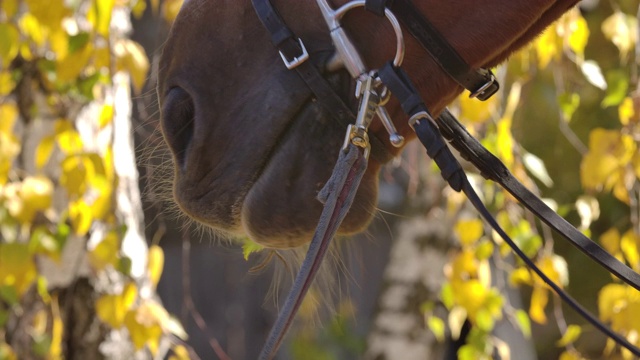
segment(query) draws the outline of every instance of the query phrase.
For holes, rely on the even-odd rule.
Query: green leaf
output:
[[[564,116],[566,121],[570,121],[573,115],[579,106],[580,104],[580,95],[576,93],[563,93],[559,95],[557,100],[561,111]]]
[[[434,335],[438,341],[438,342],[442,342],[444,341],[445,333],[445,325],[444,321],[440,318],[435,316],[430,316],[427,320],[427,325]]]
[[[531,337],[531,325],[529,317],[526,311],[521,309],[518,309],[515,314],[515,318],[516,322],[522,333],[527,339]]]
[[[75,35],[69,37],[68,50],[70,55],[82,49],[86,46],[90,39],[90,34],[86,32],[82,32]]]
[[[451,284],[447,282],[442,286],[441,290],[440,297],[444,305],[447,309],[451,310],[455,303],[453,290]]]
[[[569,325],[566,330],[562,337],[556,344],[556,345],[560,347],[564,347],[568,345],[578,339],[581,334],[581,327],[577,325]]]
[[[477,313],[476,314],[476,325],[482,330],[489,332],[494,329],[495,322],[490,312],[485,309],[479,309]]]
[[[247,238],[243,240],[242,248],[243,252],[243,256],[245,260],[248,260],[249,256],[253,253],[258,252],[264,249],[264,247],[257,243]]]
[[[606,93],[606,95],[601,104],[602,107],[605,108],[611,106],[615,106],[620,105],[627,95],[629,86],[629,75],[624,71],[617,69],[609,71],[606,75],[608,87]]]

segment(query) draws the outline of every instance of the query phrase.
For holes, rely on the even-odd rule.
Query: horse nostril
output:
[[[172,151],[176,160],[176,166],[184,170],[188,148],[193,136],[194,130],[195,109],[192,99],[186,91],[178,87],[174,87],[167,93],[162,110],[161,124],[164,137]]]

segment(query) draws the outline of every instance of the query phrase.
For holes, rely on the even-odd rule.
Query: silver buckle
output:
[[[481,95],[490,87],[496,82],[496,77],[492,74],[494,73],[490,73],[490,80],[488,81],[482,86],[474,92],[469,95],[469,98],[474,98],[480,95]]]
[[[292,69],[298,66],[308,59],[309,55],[305,46],[300,38],[297,38],[298,42],[301,48],[301,53],[299,56],[295,57],[290,61],[289,61],[282,52],[283,51],[279,51],[279,53],[287,69]]]

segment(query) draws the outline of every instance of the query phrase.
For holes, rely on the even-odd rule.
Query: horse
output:
[[[160,59],[158,93],[161,110],[162,133],[173,154],[174,170],[173,195],[181,210],[191,218],[223,234],[248,237],[267,248],[292,248],[309,242],[322,208],[315,196],[330,175],[344,131],[318,103],[304,82],[294,73],[287,70],[255,13],[249,0],[225,1],[190,0],[185,2],[173,26]],[[495,66],[529,42],[551,23],[576,4],[578,0],[458,1],[427,0],[413,2],[472,68]],[[404,70],[410,75],[432,113],[437,114],[461,93],[463,88],[444,72],[413,38],[407,37]],[[331,59],[334,49],[326,27],[314,0],[295,1],[274,0],[273,4],[294,32],[304,40],[311,59],[320,68]],[[393,56],[395,46],[394,35],[385,21],[362,11],[352,11],[344,19],[345,27],[370,68],[376,68]],[[347,235],[362,231],[372,219],[376,202],[378,172],[387,159],[371,158],[354,202],[354,211],[349,212],[338,233]],[[324,74],[336,92],[355,105],[352,82],[346,71],[338,69]],[[392,100],[387,106],[399,133],[409,140],[415,137],[397,103]],[[370,133],[381,141],[393,157],[403,149],[391,145],[380,122],[371,124]],[[347,1],[333,1],[339,6]]]
[[[289,71],[271,43],[270,38],[249,0],[220,3],[202,0],[185,1],[170,33],[160,60],[158,92],[163,136],[173,155],[174,167],[173,196],[180,209],[189,217],[223,234],[233,237],[247,237],[267,248],[278,249],[294,248],[310,242],[323,207],[315,198],[330,176],[343,141],[345,128],[337,123],[304,81],[294,72]],[[576,4],[578,0],[542,1],[413,1],[419,13],[425,16],[472,69],[496,66],[528,43],[554,21]],[[357,107],[352,78],[346,69],[334,66],[334,45],[315,0],[297,1],[273,0],[273,5],[296,35],[302,38],[311,63],[321,71],[333,90],[353,108]],[[412,80],[431,113],[437,115],[463,91],[463,87],[448,74],[436,60],[430,57],[415,39],[406,37],[406,54],[402,68]],[[383,165],[402,151],[402,147],[392,143],[382,122],[372,122],[369,135],[383,146],[370,158],[350,211],[339,229],[338,234],[348,235],[362,231],[373,218],[376,201],[379,171]],[[379,68],[394,56],[395,45],[394,32],[383,19],[362,11],[352,11],[344,17],[344,26],[370,69]],[[398,101],[392,99],[386,106],[399,134],[409,141],[416,137]],[[348,1],[333,1],[338,7]]]

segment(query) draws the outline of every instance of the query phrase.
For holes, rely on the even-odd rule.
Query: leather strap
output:
[[[356,117],[354,111],[342,99],[325,79],[319,69],[310,61],[303,61],[293,68],[316,96],[317,100],[321,105],[338,123],[345,130],[349,124],[354,124]],[[255,11],[263,24],[270,34],[272,43],[285,58],[290,61],[299,57],[302,51],[301,43],[286,24],[269,0],[252,0]],[[393,157],[382,141],[373,134],[370,134],[369,139],[371,146],[371,157],[382,164],[390,161]]]
[[[617,277],[636,289],[640,291],[640,275],[621,262],[583,234],[548,207],[545,203],[532,193],[513,176],[503,163],[474,138],[466,130],[449,111],[445,110],[438,118],[437,122],[441,132],[460,153],[462,157],[474,164],[481,172],[484,177],[498,183],[510,193],[524,206],[532,212],[541,220],[560,234],[573,245]]]
[[[458,53],[428,20],[410,0],[366,0],[365,8],[380,16],[384,16],[384,7],[391,9],[396,16],[443,70],[459,84],[483,101],[489,98],[499,90],[499,84],[490,70],[482,69],[472,69]]]
[[[258,360],[269,360],[274,357],[295,316],[302,301],[313,281],[332,239],[335,235],[340,225],[350,209],[367,166],[367,160],[364,156],[364,150],[350,143],[346,151],[340,151],[339,158],[334,168],[332,175],[318,195],[319,200],[325,204],[316,230],[304,260],[284,304],[261,352]]]
[[[497,181],[518,198],[520,202],[530,209],[545,222],[557,230],[574,245],[590,256],[597,262],[636,289],[640,289],[640,275],[634,272],[583,235],[551,210],[516,180],[502,163],[471,136],[449,112],[445,111],[439,118],[440,130],[463,155],[481,170],[482,174],[489,179]],[[442,170],[443,176],[456,191],[463,191],[473,205],[491,226],[526,264],[570,306],[595,327],[636,356],[640,356],[640,349],[629,342],[622,336],[608,328],[540,270],[533,261],[526,256],[493,218],[471,186],[462,168],[442,139],[435,124],[428,116],[427,119],[416,122],[413,127],[419,139],[425,147],[429,155]],[[391,92],[398,97],[405,111],[409,110],[408,115],[413,118],[420,112],[425,111],[424,103],[417,103],[414,99],[417,94],[414,87],[402,69],[395,68],[389,63],[382,68],[379,73],[381,79]]]

